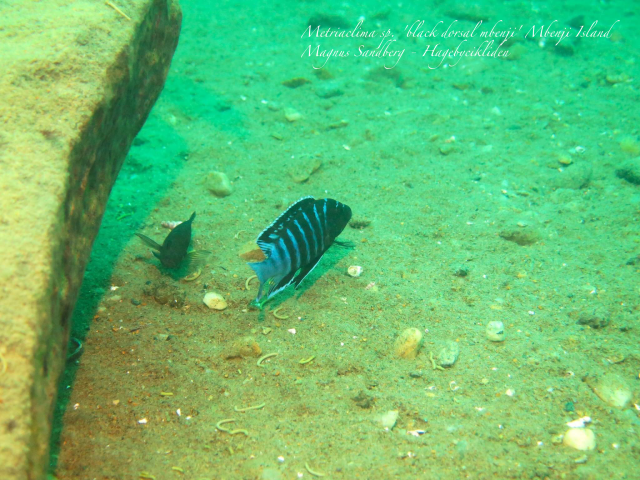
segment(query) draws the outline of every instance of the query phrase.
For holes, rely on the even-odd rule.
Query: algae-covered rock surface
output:
[[[143,124],[162,89],[179,36],[181,16],[177,3],[165,0],[146,0],[115,10],[110,2],[74,1],[23,2],[10,0],[0,3],[0,44],[2,48],[0,67],[0,476],[4,480],[41,479],[49,460],[50,425],[59,376],[65,365],[65,354],[72,313],[92,244],[101,220],[109,193],[132,141]]]

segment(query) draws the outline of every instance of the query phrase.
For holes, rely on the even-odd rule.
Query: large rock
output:
[[[48,459],[51,414],[59,376],[64,367],[69,322],[89,254],[112,186],[131,143],[145,121],[164,84],[179,35],[182,12],[174,0],[111,1],[112,5],[94,0],[32,2],[5,0],[0,5],[0,42],[2,53],[0,64],[0,480],[42,479]],[[120,4],[123,15],[111,6]]]

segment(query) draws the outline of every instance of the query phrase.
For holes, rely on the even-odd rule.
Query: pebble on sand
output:
[[[218,197],[224,197],[230,195],[232,192],[232,187],[228,178],[226,174],[222,172],[215,171],[208,174],[206,181],[206,186],[209,191]]]
[[[440,349],[437,358],[437,362],[440,366],[445,367],[450,367],[454,365],[458,358],[460,352],[460,348],[458,343],[454,341],[450,340]]]
[[[266,259],[264,254],[255,241],[251,240],[246,243],[239,249],[238,256],[247,262],[260,262]]]
[[[596,446],[596,441],[594,432],[588,428],[571,428],[564,433],[563,444],[578,450],[585,451],[594,450]]]
[[[216,310],[223,310],[227,308],[227,303],[221,294],[217,292],[213,291],[208,291],[205,295],[203,299],[203,303],[211,309]]]
[[[632,184],[636,185],[640,185],[640,157],[636,157],[625,162],[619,166],[615,173],[619,178],[623,179]]]
[[[396,356],[401,358],[412,359],[416,357],[421,345],[422,339],[422,333],[416,328],[407,328],[396,339],[394,346],[394,351]]]
[[[286,107],[284,111],[284,115],[287,121],[288,121],[292,123],[301,119],[303,115],[293,108],[289,107]]]
[[[289,175],[295,183],[303,183],[309,180],[312,175],[319,170],[322,165],[322,160],[316,157],[310,157],[306,158],[298,159],[288,170]]]
[[[259,357],[262,353],[262,349],[256,341],[254,337],[250,336],[244,336],[234,340],[224,349],[223,356],[226,359],[254,357]]]

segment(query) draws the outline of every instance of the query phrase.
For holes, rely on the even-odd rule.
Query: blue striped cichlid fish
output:
[[[304,279],[315,267],[325,253],[349,222],[352,214],[350,207],[335,200],[326,198],[317,200],[310,196],[301,199],[292,205],[259,235],[256,242],[266,257],[263,262],[248,263],[260,281],[260,286],[256,299],[250,304],[262,309],[265,302],[294,282],[296,289]]]

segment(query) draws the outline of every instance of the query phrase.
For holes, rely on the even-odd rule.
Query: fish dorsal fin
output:
[[[308,196],[302,198],[293,204],[284,212],[279,216],[267,227],[259,235],[256,242],[265,255],[269,257],[274,244],[279,237],[279,234],[284,225],[306,206],[316,201],[312,196]]]

